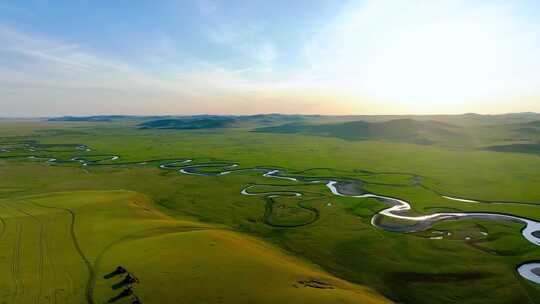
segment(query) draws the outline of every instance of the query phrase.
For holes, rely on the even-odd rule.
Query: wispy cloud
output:
[[[268,88],[264,80],[254,79],[252,67],[242,68],[231,67],[225,64],[194,58],[184,60],[190,64],[170,71],[166,74],[149,72],[139,66],[113,59],[84,48],[77,44],[49,39],[3,26],[0,29],[0,58],[9,58],[11,64],[0,67],[0,86],[2,90],[0,104],[4,108],[10,108],[15,115],[78,114],[107,113],[214,113],[256,111],[252,101],[260,100],[262,91]],[[276,56],[272,44],[262,43],[251,50],[244,50],[256,64],[253,68],[258,70],[269,67]],[[156,45],[155,54],[175,53],[173,45],[168,36],[163,36],[163,44]],[[259,108],[270,111],[270,104],[267,100],[266,106]]]
[[[537,100],[529,96],[540,96],[540,20],[523,18],[520,3],[492,1],[479,2],[434,0],[430,1],[413,0],[401,1],[367,0],[362,2],[352,1],[342,7],[341,12],[305,34],[294,46],[301,45],[299,50],[284,43],[272,22],[245,22],[220,15],[224,9],[215,1],[199,1],[195,7],[203,21],[193,28],[178,32],[170,27],[161,27],[139,36],[148,40],[132,42],[134,52],[120,53],[91,47],[82,40],[59,39],[51,34],[29,32],[0,24],[0,107],[19,115],[26,114],[157,113],[251,113],[255,112],[364,113],[491,111],[540,110]],[[521,103],[507,102],[515,97],[523,98]],[[496,107],[486,107],[487,102],[499,101]]]
[[[14,79],[21,82],[59,86],[88,86],[120,89],[125,88],[131,88],[136,85],[147,86],[153,86],[157,88],[164,88],[163,82],[127,63],[101,56],[90,50],[84,49],[77,44],[53,40],[14,30],[3,26],[0,30],[0,55],[4,58],[10,58],[10,65],[1,71],[2,81],[8,81],[8,79]]]
[[[228,50],[234,54],[230,60],[236,62],[241,61],[244,68],[253,71],[263,71],[267,72],[272,70],[274,61],[278,55],[278,51],[274,43],[265,38],[264,27],[257,25],[252,25],[240,28],[238,27],[229,27],[220,23],[220,25],[207,28],[205,32],[207,38],[210,42],[218,45]]]
[[[83,76],[91,73],[95,75],[99,71],[129,72],[133,69],[127,64],[110,60],[96,55],[88,51],[83,50],[79,45],[71,43],[67,43],[39,37],[11,29],[4,26],[0,26],[0,52],[3,58],[12,58],[11,65],[14,70],[31,75],[37,75],[41,72],[47,73],[51,76],[62,77],[70,77],[76,74]]]

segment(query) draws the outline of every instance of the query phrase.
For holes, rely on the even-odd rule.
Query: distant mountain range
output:
[[[389,121],[379,122],[354,121],[350,122],[326,124],[316,124],[318,125],[292,123],[279,126],[258,128],[254,131],[259,132],[284,133],[298,133],[323,136],[336,137],[351,140],[384,140],[422,144],[431,144],[441,142],[454,141],[459,140],[465,137],[460,127],[444,123],[431,120],[427,121],[421,121],[410,119],[397,119]]]
[[[484,150],[503,152],[535,153],[540,154],[540,114],[527,112],[495,115],[483,115],[471,113],[458,115],[366,115],[344,116],[264,114],[240,116],[234,115],[151,116],[136,116],[118,115],[86,116],[82,117],[68,116],[47,119],[52,122],[126,122],[140,129],[204,130],[209,129],[242,128],[255,132],[264,133],[297,134],[340,138],[347,140],[377,140],[428,145],[438,145],[474,148]]]
[[[95,116],[67,116],[48,118],[47,121],[56,122],[104,122],[119,121],[140,120],[155,119],[159,119],[169,117],[167,116],[142,116],[120,115],[99,115]]]
[[[269,124],[276,123],[303,121],[308,121],[317,123],[332,122],[362,121],[371,122],[381,122],[399,119],[410,119],[422,121],[427,121],[431,120],[446,123],[463,126],[476,125],[487,125],[502,124],[523,123],[536,121],[540,121],[540,113],[525,112],[523,113],[515,113],[492,115],[486,115],[471,113],[455,115],[346,115],[342,116],[328,115],[274,114],[240,115],[198,115],[176,116],[171,115],[161,116],[157,115],[147,116],[121,115],[74,116],[67,116],[48,118],[47,121],[85,122],[99,122],[122,121],[141,121],[165,119],[208,119],[227,118],[234,119],[238,122],[252,122]]]

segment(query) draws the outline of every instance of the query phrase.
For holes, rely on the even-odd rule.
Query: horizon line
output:
[[[68,115],[70,114],[62,115],[40,116],[0,116],[0,119],[44,119],[68,117],[80,118],[89,117],[119,116],[126,117],[182,117],[205,116],[232,116],[243,117],[247,116],[270,115],[295,116],[324,116],[339,117],[362,116],[458,116],[469,115],[492,116],[519,114],[535,114],[540,115],[540,112],[528,111],[523,111],[521,112],[512,112],[490,113],[481,113],[473,112],[457,113],[417,114],[408,113],[402,114],[312,114],[290,113],[282,113],[274,112],[250,114],[211,114],[207,113],[193,114],[101,114],[79,115]]]

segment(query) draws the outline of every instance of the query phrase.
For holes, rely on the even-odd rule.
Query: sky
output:
[[[540,2],[520,0],[509,1],[411,0],[381,0],[349,1],[330,0],[258,1],[177,0],[173,1],[90,1],[0,0],[0,117],[116,114],[155,115],[291,113],[306,114],[411,114],[540,112]]]

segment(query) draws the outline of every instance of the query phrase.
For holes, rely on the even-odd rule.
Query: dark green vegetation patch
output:
[[[540,144],[512,144],[508,145],[499,145],[491,146],[484,149],[487,150],[501,152],[527,153],[540,154]]]
[[[154,120],[146,122],[139,124],[140,128],[147,129],[151,128],[160,129],[201,129],[222,128],[229,127],[236,121],[232,118],[218,117],[210,117],[208,118],[195,118],[173,119],[162,119]]]

